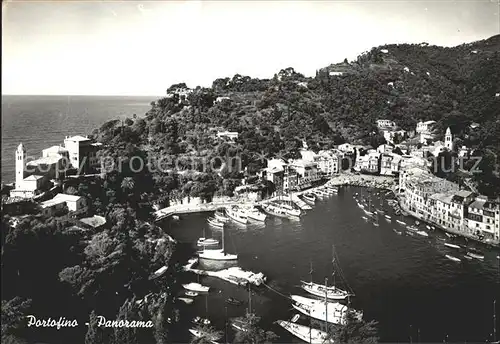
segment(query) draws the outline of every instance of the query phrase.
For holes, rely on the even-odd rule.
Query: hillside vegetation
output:
[[[483,163],[484,173],[477,177],[481,191],[490,194],[497,191],[489,187],[498,181],[494,173],[496,156],[500,153],[500,97],[495,95],[500,92],[500,35],[484,40],[449,48],[431,46],[426,43],[387,45],[373,48],[359,56],[356,61],[338,63],[319,69],[314,78],[308,78],[290,68],[282,70],[270,79],[257,79],[240,75],[215,80],[210,88],[197,87],[190,93],[179,92],[188,88],[185,84],[172,85],[167,91],[168,96],[155,101],[145,117],[126,121],[125,125],[119,122],[109,122],[94,134],[112,151],[128,145],[130,150],[139,149],[151,156],[173,155],[181,159],[181,168],[189,168],[189,158],[240,155],[249,174],[263,165],[262,153],[268,156],[296,157],[304,140],[313,151],[346,142],[377,145],[385,141],[377,132],[375,122],[381,118],[394,120],[402,129],[413,130],[419,120],[436,120],[440,135],[449,126],[459,143],[476,149],[476,154],[488,157]],[[218,127],[240,132],[236,143],[228,144],[214,138],[210,128]],[[210,188],[199,187],[195,193],[215,193],[224,191],[222,179],[215,175],[203,177],[205,181],[212,181]],[[225,179],[237,179],[238,175],[224,175]],[[474,129],[470,128],[472,123],[480,124]],[[217,101],[218,96],[230,98]]]

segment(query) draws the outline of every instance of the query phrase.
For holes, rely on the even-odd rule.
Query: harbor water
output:
[[[268,278],[267,285],[252,289],[251,309],[261,317],[263,327],[279,335],[278,342],[301,342],[273,323],[277,320],[288,320],[296,314],[289,299],[290,294],[309,296],[298,287],[300,280],[310,281],[310,265],[313,265],[313,278],[316,283],[324,283],[325,276],[332,284],[332,248],[333,244],[346,281],[356,294],[351,301],[352,307],[363,311],[365,320],[378,320],[381,340],[385,342],[444,342],[482,342],[493,339],[493,299],[500,299],[500,263],[497,250],[466,242],[460,238],[450,238],[438,230],[428,230],[422,222],[417,227],[428,232],[428,237],[406,234],[410,231],[395,220],[402,220],[409,225],[415,225],[415,219],[396,217],[386,202],[382,192],[345,186],[336,194],[317,201],[315,206],[299,219],[291,220],[268,216],[265,224],[253,223],[246,225],[231,223],[226,226],[226,247],[228,252],[240,255],[237,263],[201,262],[201,268],[216,270],[236,264],[246,270],[264,273]],[[183,305],[181,311],[181,324],[173,334],[179,342],[187,342],[190,337],[188,332],[193,316],[208,317],[217,329],[225,333],[226,319],[243,315],[248,305],[249,293],[246,289],[215,278],[183,273],[183,282],[199,282],[212,288],[208,296],[198,295],[192,305]],[[203,235],[221,239],[221,230],[210,228],[206,220],[210,213],[180,215],[180,220],[166,220],[161,224],[179,243],[179,249],[187,252],[186,260],[195,251],[197,239]],[[382,210],[392,218],[388,221],[381,212],[378,216],[378,228],[372,219],[364,220],[365,215],[354,199],[355,194],[364,199],[371,210]],[[472,246],[481,250],[485,260],[468,260],[463,257]],[[241,306],[230,305],[224,302],[229,296],[246,302]],[[459,250],[444,246],[445,242],[461,245]],[[460,258],[461,262],[450,261],[445,254]],[[227,334],[231,339],[234,331],[228,326]],[[303,315],[298,323],[309,324]]]

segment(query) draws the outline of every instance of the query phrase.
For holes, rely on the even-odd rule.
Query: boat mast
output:
[[[325,332],[328,333],[328,301],[327,297],[328,289],[328,278],[325,278]]]
[[[227,336],[227,306],[225,306],[225,343],[228,343]]]
[[[332,274],[333,280],[333,285],[335,291],[335,253],[334,249],[335,251],[334,245],[332,245],[332,264],[333,270]]]
[[[310,316],[309,319],[310,321],[309,326],[309,339],[310,339],[309,343],[312,344],[312,321]],[[312,286],[313,280],[313,275],[312,260],[310,260],[310,270],[311,284]]]
[[[493,303],[493,326],[494,324],[493,331],[493,342],[496,342],[496,298]]]
[[[225,236],[224,231],[225,233],[224,227],[223,225],[222,230],[222,253],[225,254]]]
[[[248,284],[249,300],[249,313],[253,312],[252,311],[251,306],[251,287],[249,282]]]

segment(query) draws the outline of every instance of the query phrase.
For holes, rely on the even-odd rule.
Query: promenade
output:
[[[181,214],[200,212],[208,212],[217,210],[218,208],[235,205],[254,205],[254,202],[245,202],[240,199],[230,200],[232,201],[222,202],[214,202],[198,204],[184,204],[176,205],[164,208],[159,210],[155,212],[156,220],[158,221],[172,215]]]

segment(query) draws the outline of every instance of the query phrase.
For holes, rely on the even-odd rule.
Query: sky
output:
[[[291,67],[308,76],[313,76],[316,70],[347,58],[352,61],[361,53],[381,44],[427,42],[431,44],[450,46],[487,38],[500,33],[500,0],[370,1],[298,1],[232,1],[228,0],[212,1],[187,0],[181,1],[21,1],[14,0],[2,3],[2,94],[73,95],[162,95],[171,84],[185,81],[189,87],[208,86],[218,77],[231,77],[236,73],[262,78],[270,78],[281,69]]]

